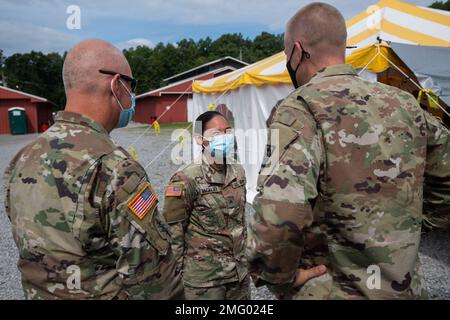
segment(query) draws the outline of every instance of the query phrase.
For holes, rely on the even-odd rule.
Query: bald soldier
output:
[[[136,84],[127,61],[120,51],[108,43],[97,40],[88,40],[78,44],[69,52],[64,62],[63,77],[67,102],[65,111],[58,113],[54,125],[36,140],[21,150],[11,162],[4,175],[6,194],[6,211],[11,222],[14,239],[19,250],[18,267],[21,273],[24,292],[27,299],[159,299],[178,298],[182,291],[180,273],[175,267],[168,240],[170,236],[165,220],[158,212],[156,195],[143,168],[127,152],[112,141],[109,134],[114,128],[126,126],[134,113],[134,91]]]
[[[342,15],[332,6],[321,3],[313,3],[303,8],[289,21],[285,35],[285,52],[288,58],[287,67],[296,88],[278,107],[271,121],[269,140],[272,152],[267,155],[258,182],[258,194],[254,202],[256,212],[250,224],[249,241],[251,272],[257,286],[266,285],[281,298],[308,299],[419,299],[428,297],[418,255],[420,235],[424,225],[447,229],[450,219],[450,133],[442,124],[420,108],[413,96],[396,88],[379,83],[371,83],[360,78],[352,67],[345,64],[346,28]],[[315,266],[326,267],[327,272],[298,286],[295,282],[296,276],[300,271]],[[277,131],[279,139],[275,141]]]

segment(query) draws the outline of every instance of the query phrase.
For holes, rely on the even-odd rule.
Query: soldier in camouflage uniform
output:
[[[269,144],[276,147],[267,155],[258,182],[259,192],[254,203],[256,213],[250,224],[249,237],[250,270],[257,286],[266,285],[280,298],[311,299],[427,299],[427,292],[422,274],[418,253],[421,231],[424,224],[438,228],[448,228],[450,219],[450,132],[442,124],[420,108],[413,96],[396,88],[363,80],[351,66],[344,64],[346,35],[344,19],[336,9],[328,5],[315,3],[304,8],[295,15],[288,25],[285,37],[288,68],[294,83],[300,86],[278,106],[269,128],[279,132],[279,142],[273,141],[274,135],[269,135]],[[299,270],[318,265],[327,266],[326,273],[299,286],[294,285]]]
[[[221,150],[211,148],[213,139],[224,137],[226,132],[231,129],[228,122],[220,113],[210,111],[200,116],[196,122],[197,142],[205,147],[202,159],[197,160],[178,171],[171,179],[165,193],[164,216],[169,224],[173,235],[173,247],[178,261],[179,267],[183,269],[183,280],[185,288],[185,297],[190,300],[199,299],[232,300],[249,299],[249,281],[248,270],[245,254],[245,246],[247,233],[245,219],[246,189],[245,173],[241,165],[233,162],[228,158],[224,163],[220,160],[229,151],[233,151],[233,143],[227,143],[227,151],[216,153]],[[234,142],[233,134],[228,134],[229,142]],[[221,148],[216,143],[214,147]]]
[[[69,52],[64,65],[64,81],[67,98],[66,111],[58,113],[55,124],[36,140],[21,150],[11,162],[4,175],[6,194],[6,211],[12,224],[13,236],[19,250],[18,267],[21,273],[24,292],[27,299],[165,299],[182,297],[181,273],[177,271],[169,240],[168,227],[157,209],[157,197],[151,187],[145,171],[127,152],[112,141],[108,133],[118,124],[122,105],[129,109],[132,78],[115,73],[132,74],[129,66],[121,52],[109,44],[96,40],[89,40],[79,44]],[[116,71],[111,74],[100,74],[98,68],[106,68]]]

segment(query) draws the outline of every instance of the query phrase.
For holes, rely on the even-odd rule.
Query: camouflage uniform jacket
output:
[[[265,158],[263,168],[269,170],[260,176],[258,183],[259,192],[254,203],[256,213],[249,229],[250,269],[257,285],[266,284],[283,297],[322,299],[391,299],[395,298],[414,299],[427,297],[418,254],[421,231],[424,222],[436,227],[448,227],[450,218],[450,133],[444,126],[420,108],[413,96],[396,88],[379,83],[371,83],[358,77],[356,72],[350,65],[337,65],[320,70],[311,81],[288,96],[276,111],[270,129],[279,130],[279,145]],[[308,268],[322,263],[328,266],[328,273],[309,281],[299,289],[292,289],[296,268]],[[269,133],[269,145],[276,145],[275,137]],[[268,166],[275,163],[279,166]]]
[[[19,251],[18,267],[22,274],[22,282],[26,299],[123,299],[127,298],[162,299],[176,297],[182,291],[181,274],[177,275],[169,241],[168,227],[158,213],[156,202],[148,203],[148,208],[138,211],[140,216],[132,212],[132,201],[140,196],[143,190],[151,190],[145,171],[126,151],[115,145],[104,128],[92,120],[79,114],[70,112],[59,112],[54,125],[36,140],[21,150],[11,162],[4,175],[4,182],[6,190],[6,211],[12,224],[13,236]]]
[[[171,179],[166,191],[164,210],[165,219],[171,226],[171,232],[173,236],[173,245],[180,265],[183,269],[183,280],[185,284],[194,287],[210,287],[232,282],[244,280],[248,272],[247,261],[245,257],[245,246],[247,231],[245,222],[246,186],[245,172],[240,164],[227,164],[226,175],[208,164],[205,156],[203,161],[195,161],[177,172]]]

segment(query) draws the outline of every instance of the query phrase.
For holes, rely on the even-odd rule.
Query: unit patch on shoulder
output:
[[[128,207],[141,221],[145,217],[148,212],[156,205],[157,200],[157,196],[153,189],[151,188],[150,184],[147,183],[141,190],[132,200],[128,202]]]
[[[168,197],[180,197],[182,194],[183,189],[183,185],[179,184],[172,184],[167,186],[165,196]]]

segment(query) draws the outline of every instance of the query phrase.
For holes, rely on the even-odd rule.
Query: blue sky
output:
[[[99,38],[112,43],[121,48],[143,44],[151,46],[160,42],[176,42],[184,38],[200,39],[208,36],[214,39],[225,33],[241,33],[246,37],[252,38],[264,31],[275,33],[282,33],[286,22],[298,9],[313,1],[291,0],[131,0],[125,1],[119,0],[0,0],[0,48],[7,55],[35,50],[46,52],[63,52],[82,39]],[[335,0],[333,1],[324,1],[337,7],[347,20],[372,5],[378,0]],[[77,5],[81,11],[81,30],[70,30],[65,26],[69,15],[66,11],[70,5]],[[434,0],[409,0],[408,2],[425,6],[431,4]]]

